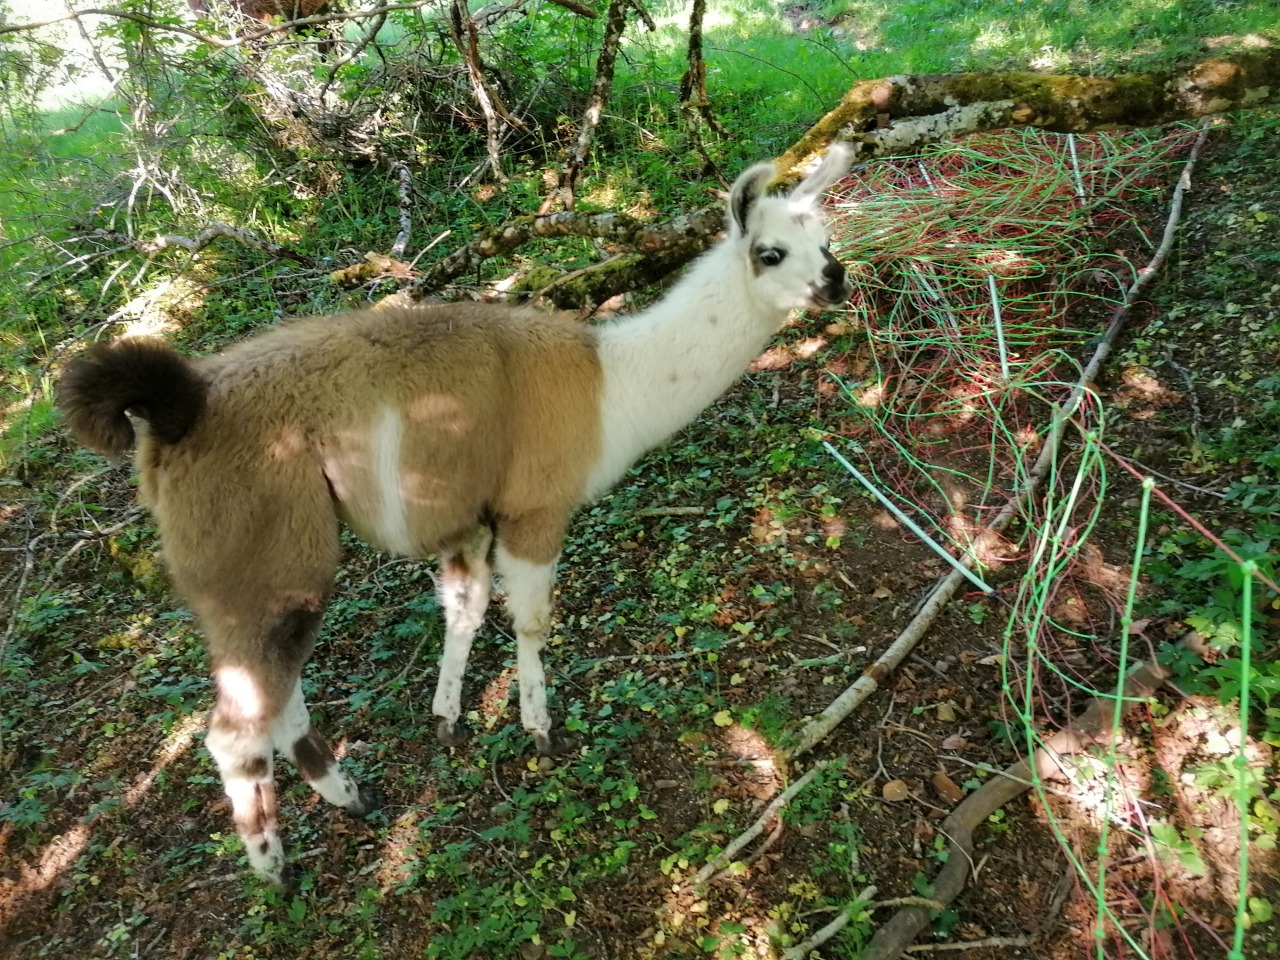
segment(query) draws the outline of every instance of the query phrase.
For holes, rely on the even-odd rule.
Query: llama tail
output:
[[[197,422],[205,405],[207,384],[192,364],[161,340],[149,338],[129,338],[92,348],[71,361],[57,383],[57,402],[75,438],[86,447],[110,456],[121,456],[134,442],[134,430],[126,412],[147,421],[152,435],[165,444],[174,444],[183,438]]]

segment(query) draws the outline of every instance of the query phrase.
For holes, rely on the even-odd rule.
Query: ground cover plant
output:
[[[818,957],[876,956],[875,936],[906,900],[929,904],[951,853],[946,816],[1102,696],[1110,704],[1133,663],[1161,664],[1172,676],[1058,777],[982,819],[964,894],[929,911],[924,944],[965,944],[974,957],[1273,956],[1277,873],[1276,550],[1280,183],[1274,113],[1240,114],[1213,129],[1192,178],[1174,245],[1063,434],[1063,449],[1030,505],[993,541],[980,531],[1023,487],[1102,332],[1160,241],[1172,192],[1200,128],[1066,136],[1030,132],[986,133],[861,168],[833,194],[837,249],[858,287],[843,317],[798,317],[721,403],[577,517],[566,548],[551,650],[553,698],[582,746],[556,763],[536,759],[518,724],[510,630],[495,607],[472,655],[473,743],[452,752],[436,745],[430,699],[443,632],[428,565],[376,556],[351,538],[304,691],[354,774],[387,790],[389,805],[369,822],[332,818],[296,778],[281,778],[281,803],[302,877],[295,895],[247,879],[202,735],[211,694],[196,626],[167,586],[151,520],[135,506],[131,471],[76,451],[51,412],[51,375],[84,342],[125,332],[158,332],[197,352],[215,349],[282,318],[377,300],[546,201],[578,139],[608,22],[542,3],[475,25],[481,75],[525,129],[486,118],[446,3],[346,23],[342,52],[319,61],[305,33],[229,54],[141,20],[192,25],[176,7],[134,2],[121,9],[142,18],[88,21],[100,64],[73,23],[56,39],[0,33],[6,82],[0,194],[4,460],[0,592],[0,954],[7,956],[783,957],[809,955],[806,940],[835,924]],[[656,3],[627,21],[611,91],[573,196],[576,212],[663,218],[707,206],[719,175],[785,149],[857,79],[925,69],[1106,70],[1276,39],[1270,4],[766,4],[708,4],[702,26],[710,119],[680,101],[690,9]],[[439,293],[459,299],[513,287],[553,295],[602,261],[628,261],[609,239],[555,235],[468,268]],[[867,673],[950,569],[905,523],[977,563],[918,646],[866,704],[810,750],[796,749],[806,724]],[[99,85],[68,105],[49,98],[72,68]],[[716,859],[744,830],[775,808],[742,851]],[[45,14],[12,2],[6,23]]]

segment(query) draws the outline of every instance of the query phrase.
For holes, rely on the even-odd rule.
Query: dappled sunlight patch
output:
[[[429,809],[436,800],[436,791],[429,787],[421,792],[413,803],[399,816],[394,819],[386,831],[376,872],[380,895],[385,896],[397,889],[412,884],[415,867],[429,847],[430,841],[424,834],[420,823],[423,809]]]
[[[735,723],[722,729],[720,737],[724,749],[723,760],[725,764],[723,770],[725,782],[738,797],[749,797],[757,803],[766,802],[776,795],[781,786],[781,778],[774,749],[767,739],[758,732]]]
[[[153,785],[157,776],[190,748],[196,734],[205,726],[205,718],[200,714],[190,714],[180,719],[166,737],[150,770],[138,775],[124,794],[125,805],[132,807],[140,802]]]
[[[1111,917],[1105,921],[1109,937],[1120,938],[1115,924],[1119,921],[1132,939],[1156,956],[1178,955],[1175,946],[1194,927],[1224,943],[1230,939],[1230,920],[1238,892],[1241,816],[1258,821],[1250,852],[1251,896],[1267,896],[1262,891],[1279,866],[1274,840],[1280,821],[1257,791],[1274,756],[1271,746],[1248,737],[1244,745],[1246,773],[1255,786],[1256,806],[1242,811],[1237,804],[1236,758],[1240,755],[1241,729],[1236,714],[1215,700],[1185,700],[1137,737],[1120,736],[1112,759],[1096,753],[1064,759],[1060,765],[1067,779],[1050,782],[1048,790],[1031,798],[1035,814],[1070,853],[1092,886],[1080,886],[1065,908],[1071,938],[1082,944],[1091,943],[1098,914],[1097,896],[1091,891],[1103,869],[1097,850],[1107,830],[1106,887]],[[1119,896],[1119,891],[1153,890],[1156,896]]]
[[[478,709],[484,729],[493,730],[509,711],[510,689],[516,675],[517,667],[513,664],[505,667],[486,684],[481,694]]]
[[[16,912],[26,900],[51,888],[77,861],[89,845],[98,824],[105,826],[103,819],[90,814],[41,848],[33,861],[18,866],[16,876],[0,880],[0,930],[10,922]],[[130,785],[121,792],[120,799],[125,810],[137,807],[154,787],[157,777],[190,749],[196,734],[205,725],[202,713],[182,717],[166,736],[149,769],[137,774]]]
[[[179,331],[190,311],[198,307],[202,300],[199,287],[190,277],[181,277],[159,283],[135,297],[116,310],[114,317],[123,324],[122,336],[130,337],[167,337]]]

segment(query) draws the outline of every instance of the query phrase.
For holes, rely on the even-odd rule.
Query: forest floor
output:
[[[151,522],[136,511],[129,468],[90,469],[67,456],[29,486],[0,487],[8,595],[21,581],[20,617],[3,657],[5,739],[0,748],[0,957],[251,957],[630,958],[772,956],[821,927],[870,884],[880,899],[927,895],[946,842],[938,827],[957,796],[1021,755],[1005,691],[1003,602],[973,591],[951,602],[914,655],[813,754],[789,770],[773,749],[793,724],[825,708],[893,639],[946,568],[836,467],[808,431],[837,419],[844,402],[829,372],[856,368],[868,347],[817,316],[799,318],[729,395],[576,520],[563,560],[555,638],[547,652],[554,701],[581,745],[556,763],[535,760],[510,697],[514,655],[498,603],[473,653],[466,692],[478,736],[453,751],[435,742],[430,705],[440,633],[428,564],[379,558],[351,542],[305,688],[316,720],[360,778],[381,784],[389,803],[366,822],[333,814],[283,764],[278,771],[283,827],[302,876],[300,894],[287,897],[248,878],[212,764],[199,743],[211,695],[194,626],[159,574]],[[1107,439],[1113,450],[1196,487],[1220,490],[1260,469],[1223,445],[1280,393],[1259,384],[1280,367],[1280,146],[1227,133],[1216,136],[1189,195],[1178,247],[1098,386],[1113,412]],[[1106,899],[1149,957],[1224,957],[1234,924],[1237,814],[1223,775],[1232,755],[1232,712],[1212,697],[1164,691],[1124,729],[1111,777],[1142,771],[1142,815],[1175,827],[1161,848],[1117,840]],[[979,832],[975,880],[922,938],[930,944],[1002,939],[964,952],[971,959],[1093,957],[1096,900],[1064,849],[1097,876],[1096,782],[1014,802]],[[843,756],[793,802],[754,860],[696,892],[691,875],[814,760]],[[1117,469],[1095,537],[1095,575],[1127,578],[1138,482]],[[1274,822],[1258,812],[1251,897],[1280,905]],[[1237,503],[1170,484],[1169,492],[1214,531],[1258,522]],[[853,957],[892,906],[858,917],[820,956]],[[1106,624],[1109,590],[1074,589],[1081,624]],[[1273,926],[1259,909],[1245,955],[1280,956]],[[1180,617],[1152,613],[1139,632],[1163,640],[1186,632]],[[1101,659],[1082,670],[1103,690],[1116,682]],[[1172,542],[1180,521],[1169,515],[1152,526],[1158,542]],[[1111,932],[1103,941],[1106,956],[1140,956]],[[992,575],[996,587],[1016,585],[1021,570],[1014,562]],[[1067,701],[1046,706],[1060,720],[1081,706]],[[1148,232],[1158,236],[1166,211],[1153,206]]]

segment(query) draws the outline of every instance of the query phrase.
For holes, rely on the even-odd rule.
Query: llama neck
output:
[[[753,298],[751,270],[731,244],[721,244],[703,257],[663,299],[646,310],[600,328],[599,352],[604,381],[601,405],[602,451],[588,483],[587,498],[596,497],[619,479],[637,458],[673,435],[724,393],[760,352],[785,319],[787,312]]]

